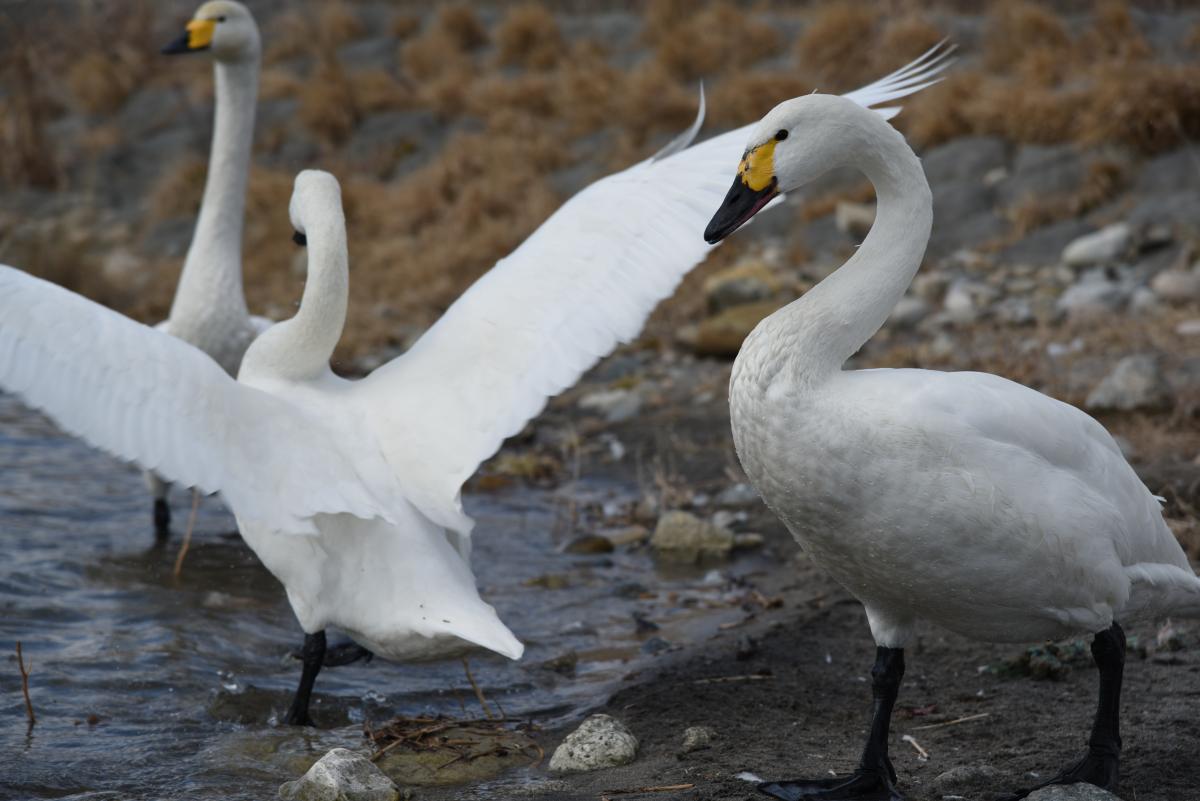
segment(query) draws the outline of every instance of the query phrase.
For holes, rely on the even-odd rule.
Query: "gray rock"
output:
[[[961,323],[970,323],[979,317],[982,312],[986,310],[999,294],[998,290],[986,284],[965,280],[957,280],[950,286],[943,300],[943,307],[951,320]]]
[[[737,508],[757,505],[761,499],[758,493],[751,485],[744,483],[738,483],[730,486],[721,491],[715,498],[715,505],[720,506]]]
[[[987,764],[965,765],[957,766],[941,773],[932,779],[928,788],[935,793],[951,793],[955,794],[994,789],[1001,777],[999,771]]]
[[[629,419],[639,412],[642,402],[641,396],[632,390],[624,389],[614,389],[598,391],[586,394],[578,402],[578,407],[586,411],[591,411],[603,415],[607,422],[614,423]]]
[[[1190,337],[1193,336],[1200,336],[1200,319],[1189,319],[1181,322],[1177,325],[1175,331],[1177,335]]]
[[[708,747],[716,737],[716,730],[708,726],[694,726],[686,728],[683,734],[682,752],[686,753]]]
[[[742,262],[728,269],[717,273],[704,282],[704,290],[710,312],[718,312],[736,306],[768,300],[780,289],[780,282],[764,261],[756,259]]]
[[[734,542],[733,534],[728,530],[683,511],[670,511],[660,517],[651,539],[651,545],[660,553],[682,559],[695,560],[703,556],[724,555],[732,549]]]
[[[1200,299],[1200,273],[1195,270],[1166,270],[1159,273],[1151,280],[1150,287],[1160,298],[1172,303],[1185,303]]]
[[[931,149],[922,155],[922,164],[931,186],[966,179],[978,181],[990,170],[1006,164],[1007,146],[1004,140],[998,137],[982,136],[956,138],[950,142]]]
[[[888,319],[889,325],[899,328],[910,328],[915,326],[928,315],[931,310],[929,304],[920,298],[907,295],[899,300]]]
[[[1130,298],[1130,310],[1135,313],[1141,315],[1153,315],[1157,313],[1161,310],[1161,305],[1157,294],[1148,287],[1141,286],[1135,289]]]
[[[1163,374],[1155,357],[1149,354],[1139,354],[1123,358],[1103,380],[1094,388],[1085,401],[1086,409],[1097,411],[1120,411],[1166,409],[1172,406],[1172,391]]]
[[[1056,305],[1059,310],[1076,319],[1106,315],[1123,307],[1131,293],[1130,288],[1119,282],[1103,280],[1091,280],[1078,283],[1068,288],[1059,298]]]
[[[1031,264],[1040,266],[1057,263],[1064,247],[1077,238],[1093,230],[1093,226],[1077,218],[1070,218],[1035,230],[1015,243],[1003,249],[996,258],[999,262],[1009,264]]]
[[[1103,789],[1087,783],[1076,783],[1068,785],[1053,785],[1034,791],[1027,796],[1027,801],[1121,801],[1119,797]]]
[[[1034,322],[1035,316],[1032,303],[1025,298],[1009,297],[996,304],[993,309],[994,316],[1001,321],[1013,325],[1025,325]]]
[[[1198,165],[1200,165],[1200,147],[1179,148],[1180,149],[1161,155],[1146,162],[1139,166],[1134,187],[1137,194],[1158,195],[1174,192],[1194,192]]]
[[[1072,145],[1049,146],[1025,145],[1019,149],[1013,162],[1012,174],[1005,180],[996,185],[1002,206],[1010,206],[1030,196],[1041,196],[1075,191],[1082,183],[1086,174],[1086,165],[1078,150]]]
[[[1078,238],[1069,243],[1062,252],[1062,262],[1072,266],[1087,266],[1112,262],[1127,252],[1131,241],[1131,229],[1127,223],[1116,223],[1093,233]]]
[[[835,223],[838,230],[855,237],[864,237],[875,221],[876,208],[874,203],[858,203],[846,201],[842,201],[837,204],[835,211]]]
[[[283,784],[279,790],[279,798],[289,801],[398,801],[401,795],[396,785],[369,760],[361,755],[344,748],[334,748],[323,757],[300,779]]]
[[[589,717],[556,748],[550,760],[549,768],[552,773],[582,772],[628,764],[635,759],[638,745],[636,737],[619,721],[606,714],[596,714]]]

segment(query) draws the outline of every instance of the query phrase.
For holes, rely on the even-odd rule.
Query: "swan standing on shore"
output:
[[[725,191],[727,165],[740,151],[746,128],[688,147],[699,123],[653,158],[596,182],[570,199],[519,247],[473,284],[409,350],[358,382],[338,378],[328,365],[347,316],[348,262],[344,219],[337,181],[326,173],[306,171],[298,176],[289,212],[299,240],[308,243],[308,276],[298,314],[273,326],[252,343],[235,381],[202,351],[16,269],[0,266],[0,384],[98,448],[156,471],[178,484],[223,493],[248,544],[283,585],[306,636],[301,681],[285,722],[309,724],[309,696],[321,665],[340,663],[326,646],[325,627],[339,627],[376,654],[399,661],[442,658],[477,645],[516,659],[523,647],[478,595],[469,563],[471,519],[463,512],[459,490],[481,462],[618,343],[635,338],[652,309],[711,248],[694,235]],[[866,106],[895,100],[925,87],[946,63],[938,50],[848,97]]]
[[[162,49],[167,55],[210,51],[214,60],[215,104],[214,128],[207,176],[199,216],[167,320],[160,324],[160,329],[202,350],[231,375],[236,375],[244,353],[256,336],[272,324],[269,319],[248,315],[242,283],[242,235],[246,193],[253,137],[261,47],[258,28],[250,11],[238,2],[220,0],[199,6],[183,35]],[[169,535],[170,511],[168,500],[170,484],[152,471],[145,474],[154,497],[153,513],[157,537],[161,540]]]
[[[899,133],[879,117],[837,96],[812,95],[779,104],[754,128],[732,187],[704,233],[708,243],[720,242],[778,193],[795,189],[837,166],[858,167],[874,185],[878,199],[876,222],[852,259],[798,300],[763,320],[747,338],[733,366],[729,393],[734,445],[750,480],[813,559],[863,602],[877,647],[870,732],[857,772],[849,776],[769,783],[760,788],[781,799],[901,798],[887,748],[890,717],[904,670],[904,648],[920,618],[967,636],[994,641],[1044,640],[1091,632],[1100,677],[1099,706],[1085,758],[1045,784],[1084,782],[1115,790],[1120,748],[1118,708],[1126,641],[1119,622],[1147,616],[1200,615],[1200,583],[1161,515],[1158,503],[1130,468],[1113,439],[1095,420],[1073,407],[992,374],[905,369],[842,371],[842,365],[881,326],[921,265],[932,224],[931,194],[919,161]]]

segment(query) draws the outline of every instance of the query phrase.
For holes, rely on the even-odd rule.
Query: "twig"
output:
[[[987,712],[963,717],[954,720],[914,727],[912,731],[936,729],[981,719],[991,716]]]
[[[681,784],[661,786],[653,786],[630,789],[621,789],[604,791],[604,795],[624,795],[665,792],[688,790],[694,788],[694,783],[688,783],[686,784]]]
[[[772,680],[774,677],[770,675],[751,674],[749,675],[741,675],[717,677],[694,680],[693,683],[698,685],[703,684],[721,683],[747,681]]]
[[[198,489],[193,489],[193,499],[186,530],[184,538],[174,564],[173,574],[176,579],[180,578],[184,559],[189,549],[192,535],[197,515],[199,500],[199,494]]]
[[[32,665],[32,660],[27,667],[23,661],[21,641],[16,641],[16,652],[22,683],[22,688],[26,709],[27,716],[30,729],[36,724],[36,718],[31,700],[28,681]]]
[[[930,755],[927,750],[923,748],[917,740],[909,734],[905,734],[901,738],[902,741],[910,744],[917,753],[920,760],[923,761],[927,761]]]
[[[467,657],[463,656],[462,662],[466,676],[480,704],[486,718],[490,721],[495,719],[486,702],[483,692],[476,682],[472,675]]]

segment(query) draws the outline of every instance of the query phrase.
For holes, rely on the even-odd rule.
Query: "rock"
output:
[[[871,203],[858,203],[846,201],[842,201],[837,204],[835,211],[835,224],[838,230],[855,237],[864,237],[874,223],[876,211],[875,204]]]
[[[650,532],[646,527],[639,525],[632,525],[622,528],[605,531],[603,535],[613,546],[624,546],[637,544],[646,541],[650,536]]]
[[[583,772],[628,764],[635,759],[638,745],[636,737],[619,721],[606,714],[596,714],[589,717],[556,748],[550,760],[549,768],[552,773]]]
[[[1166,270],[1154,276],[1150,283],[1150,288],[1163,300],[1173,303],[1184,303],[1200,299],[1200,272],[1180,270]]]
[[[1001,778],[998,770],[987,764],[965,765],[957,766],[941,773],[932,779],[928,788],[935,794],[959,794],[993,789]]]
[[[761,320],[780,308],[784,304],[779,301],[764,301],[732,307],[704,320],[696,326],[686,326],[678,332],[677,339],[696,354],[707,356],[732,357],[736,355],[746,337]]]
[[[1090,784],[1080,782],[1068,785],[1052,785],[1035,791],[1026,796],[1026,801],[1120,801],[1119,797],[1105,790]]]
[[[735,534],[733,538],[733,547],[740,549],[760,548],[764,545],[765,539],[763,535],[756,532],[744,532]]]
[[[1082,281],[1067,289],[1059,298],[1055,307],[1073,319],[1082,319],[1107,315],[1120,309],[1125,303],[1131,293],[1125,285],[1114,281]]]
[[[564,553],[579,555],[590,555],[611,553],[614,549],[614,544],[608,537],[597,535],[583,535],[569,542],[564,548]]]
[[[901,328],[913,328],[930,313],[930,305],[920,298],[904,295],[897,303],[888,319],[888,323],[894,327]]]
[[[395,784],[369,760],[361,755],[344,748],[334,748],[323,757],[300,779],[283,784],[279,790],[279,798],[289,801],[397,801],[402,797]]]
[[[747,260],[739,263],[732,267],[714,274],[705,281],[703,287],[707,299],[708,307],[711,312],[717,312],[740,305],[768,300],[781,288],[779,280],[762,260]]]
[[[1200,319],[1189,319],[1181,322],[1175,327],[1175,333],[1181,336],[1200,336]]]
[[[1154,315],[1161,310],[1161,305],[1157,294],[1148,287],[1142,286],[1136,288],[1133,292],[1130,298],[1130,309],[1133,313],[1146,316]]]
[[[548,670],[564,675],[574,675],[579,661],[578,653],[573,649],[550,659],[546,660],[539,664],[540,668]]]
[[[693,726],[687,728],[683,733],[682,747],[681,752],[686,753],[706,748],[710,745],[715,738],[717,733],[714,728],[707,726]]]
[[[731,532],[684,511],[670,511],[660,517],[651,539],[651,545],[661,554],[688,561],[695,561],[704,556],[718,556],[727,554],[733,548],[734,538]]]
[[[1107,263],[1116,259],[1126,252],[1130,246],[1131,234],[1130,226],[1125,223],[1116,223],[1100,230],[1073,240],[1062,252],[1062,261],[1071,266],[1088,266]]]
[[[1085,406],[1088,410],[1099,411],[1164,410],[1172,407],[1173,393],[1163,374],[1155,357],[1147,353],[1122,358],[1113,369],[1092,391],[1086,398]]]
[[[760,497],[757,491],[750,485],[746,483],[739,483],[729,486],[715,496],[715,504],[719,506],[736,508],[754,506],[760,502]]]
[[[599,391],[586,394],[578,402],[578,407],[586,411],[590,411],[602,414],[608,423],[617,423],[631,418],[639,412],[643,400],[640,395],[632,390],[626,389],[612,389]]]
[[[952,321],[960,323],[970,323],[977,319],[980,315],[995,299],[999,293],[995,288],[978,282],[957,279],[948,289],[943,302],[943,306],[948,316]]]

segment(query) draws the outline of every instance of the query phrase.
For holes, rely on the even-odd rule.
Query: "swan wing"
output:
[[[700,233],[728,190],[731,169],[741,155],[751,125],[686,148],[696,126],[651,159],[593,183],[570,199],[522,244],[470,287],[407,353],[378,369],[355,388],[363,409],[408,497],[432,520],[465,534],[472,528],[458,498],[462,484],[501,444],[543,409],[547,399],[575,383],[582,374],[617,345],[635,338],[652,310],[710,250]],[[888,102],[925,87],[945,65],[945,54],[936,49],[900,71],[850,95],[864,105]]]
[[[293,533],[316,533],[310,519],[321,512],[348,512],[362,518],[388,518],[384,504],[377,502],[320,420],[282,398],[238,383],[200,350],[157,329],[145,326],[65,289],[8,266],[0,265],[0,387],[46,413],[65,430],[116,456],[156,472],[165,479],[206,492],[221,492],[239,518]]]

